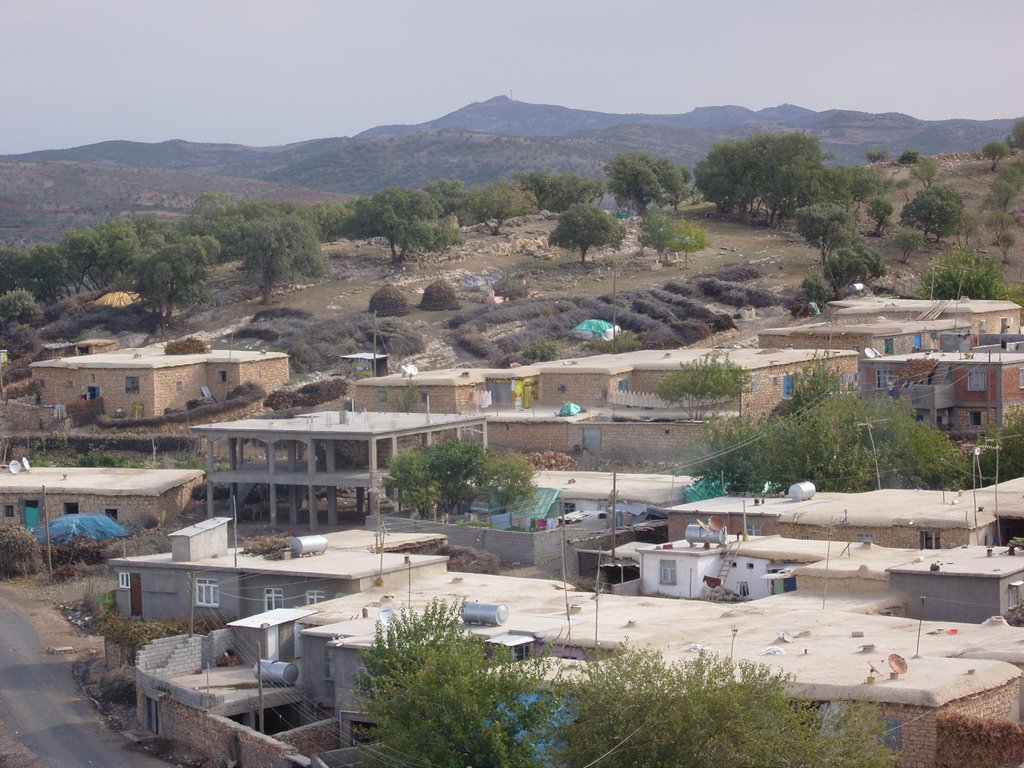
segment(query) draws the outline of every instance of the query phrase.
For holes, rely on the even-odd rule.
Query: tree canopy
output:
[[[513,179],[535,196],[540,209],[560,213],[578,203],[593,203],[604,193],[604,182],[600,179],[592,179],[575,172],[566,172],[556,176],[544,171],[531,171],[516,174]]]
[[[796,227],[801,236],[810,244],[818,247],[823,265],[831,253],[838,248],[851,244],[859,238],[855,221],[851,213],[841,206],[831,203],[817,203],[796,210]]]
[[[749,387],[750,375],[743,367],[730,361],[727,357],[706,357],[691,363],[681,364],[680,370],[669,373],[657,383],[656,394],[668,403],[684,408],[693,420],[703,420],[715,406],[737,398]]]
[[[538,211],[538,203],[534,193],[526,189],[517,182],[506,179],[501,179],[495,182],[474,187],[467,192],[463,207],[471,223],[489,223],[492,235],[500,235],[500,228],[507,219],[534,213]]]
[[[936,241],[955,233],[960,225],[965,211],[963,200],[958,191],[950,186],[942,184],[930,186],[918,192],[910,202],[905,205],[901,213],[900,220],[902,225],[921,230],[926,239],[930,233],[934,235]]]
[[[591,248],[608,246],[619,247],[625,236],[625,227],[601,209],[589,203],[577,203],[560,215],[557,225],[549,236],[549,244],[580,252],[581,263],[585,263],[587,253]]]
[[[618,201],[630,202],[638,216],[644,216],[650,203],[664,201],[670,202],[674,209],[691,194],[689,189],[690,171],[667,158],[655,158],[645,152],[626,152],[615,156],[605,166],[608,191],[612,193]]]
[[[942,255],[922,277],[922,291],[927,293],[927,298],[934,299],[957,300],[963,297],[982,300],[1002,298],[1004,288],[1003,270],[997,261],[969,248],[955,248]]]
[[[378,237],[385,239],[390,247],[392,263],[401,264],[410,254],[445,250],[459,242],[458,232],[451,224],[440,219],[441,209],[439,203],[428,192],[398,188],[392,188],[372,195],[356,199],[351,205],[351,213],[342,226],[342,234],[352,239],[368,239]]]

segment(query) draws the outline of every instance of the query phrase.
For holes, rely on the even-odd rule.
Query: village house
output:
[[[311,541],[293,539],[293,548],[277,559],[247,554],[228,543],[229,518],[210,518],[170,534],[172,552],[112,559],[109,566],[118,573],[117,608],[123,615],[151,619],[206,615],[229,620],[250,616],[254,611],[308,606],[383,582],[397,588],[424,574],[446,572],[447,557],[416,552],[440,549],[444,536],[391,533],[378,554],[379,540],[370,532],[354,531],[328,534]],[[313,554],[303,554],[303,544],[317,551]]]
[[[835,323],[818,323],[760,330],[758,334],[758,346],[762,348],[789,348],[821,350],[851,350],[861,354],[871,350],[883,355],[906,354],[940,348],[940,336],[964,326],[956,318],[926,321],[884,322],[857,324]]]
[[[973,342],[977,343],[978,336],[985,333],[1016,334],[1021,333],[1021,307],[1014,302],[998,300],[973,300],[965,297],[958,301],[948,300],[901,299],[876,297],[855,297],[829,302],[826,314],[833,322],[857,324],[880,321],[910,321],[955,320],[959,326],[969,329]]]
[[[944,491],[889,489],[859,493],[816,492],[809,498],[758,496],[723,496],[659,509],[667,515],[669,540],[684,539],[687,527],[715,516],[723,521],[730,535],[779,535],[794,539],[830,540],[843,544],[871,542],[884,547],[915,549],[946,549],[971,544],[989,546],[1006,539],[1006,531],[1001,532],[996,512],[998,496],[1002,496],[1001,514],[1020,514],[1021,505],[1018,501],[1024,488],[1024,480],[1013,480],[993,486],[964,491]]]
[[[81,356],[116,351],[121,347],[116,339],[91,338],[80,340],[76,342],[57,342],[43,343],[40,355],[42,359],[56,359],[73,356]]]
[[[123,349],[116,351],[35,362],[30,367],[42,403],[48,405],[66,404],[78,400],[102,400],[105,415],[138,418],[163,414],[169,410],[184,410],[190,401],[211,397],[223,402],[231,391],[243,384],[257,384],[269,393],[286,384],[289,378],[289,358],[285,353],[230,350],[218,350],[201,354],[167,355],[161,346]]]
[[[195,470],[53,467],[32,466],[31,471],[10,472],[5,468],[0,468],[0,503],[3,509],[0,525],[21,525],[31,528],[64,515],[103,513],[125,525],[153,522],[161,525],[173,523],[190,499],[191,491],[202,482],[203,472]]]
[[[485,416],[446,414],[365,413],[326,411],[286,419],[254,418],[195,426],[190,432],[207,439],[207,512],[211,518],[215,513],[214,487],[218,484],[229,485],[236,500],[243,501],[253,486],[265,486],[270,525],[278,524],[278,490],[286,492],[289,523],[298,523],[302,496],[306,502],[305,512],[310,530],[316,529],[321,514],[319,494],[326,495],[326,522],[332,526],[338,523],[338,488],[355,490],[357,517],[377,514],[379,497],[383,489],[382,479],[393,455],[446,440],[458,439],[487,445],[487,420]],[[226,452],[227,467],[220,465],[220,453]]]
[[[977,434],[992,426],[1002,426],[1007,411],[1024,407],[1024,352],[1006,352],[997,348],[984,351],[961,353],[923,353],[862,360],[860,366],[860,389],[863,397],[889,397],[905,400],[913,407],[920,421],[962,434]]]

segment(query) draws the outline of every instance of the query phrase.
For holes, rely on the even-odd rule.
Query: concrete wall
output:
[[[678,457],[684,445],[697,439],[702,425],[694,422],[592,421],[501,419],[499,417],[488,422],[488,443],[490,447],[524,452],[553,450],[571,453],[584,446],[584,429],[599,432],[600,450],[593,452],[591,456],[605,459],[628,458],[639,460],[671,460]]]
[[[429,397],[429,412],[434,413],[471,413],[476,411],[476,393],[486,391],[483,383],[439,385],[428,385],[416,383],[416,396],[411,404],[410,412],[426,414],[428,405],[424,398]],[[373,379],[366,379],[358,382],[354,388],[353,394],[356,411],[381,412],[390,412],[399,410],[400,406],[405,406],[406,391],[402,386],[386,386],[375,384]]]
[[[979,623],[993,616],[1001,616],[1008,611],[1008,584],[1022,578],[1020,572],[999,578],[976,577],[940,572],[919,574],[890,573],[890,584],[892,589],[907,595],[907,616],[912,619],[924,618],[929,621],[939,621]],[[920,601],[923,596],[925,600],[924,606]]]
[[[967,531],[963,528],[931,528],[925,523],[908,526],[899,525],[879,526],[857,525],[855,520],[841,530],[830,532],[830,526],[807,523],[778,522],[778,534],[786,538],[826,540],[831,536],[834,541],[850,542],[857,543],[857,534],[870,535],[872,543],[885,547],[917,549],[921,548],[921,536],[922,530],[938,538],[939,549],[953,548],[967,544]],[[993,542],[996,531],[995,522],[970,530],[970,544],[988,545]]]
[[[680,541],[685,539],[686,527],[691,524],[708,521],[709,513],[669,511],[667,515],[668,530],[667,537],[668,541]],[[747,527],[754,530],[753,535],[774,535],[779,534],[778,515],[756,515],[749,511],[746,517]],[[725,514],[719,513],[716,515],[723,520],[730,534],[742,533],[744,525],[744,515],[740,513],[731,513]],[[753,507],[753,498],[748,500],[748,510],[755,510],[761,507]]]

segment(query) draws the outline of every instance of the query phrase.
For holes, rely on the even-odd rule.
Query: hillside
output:
[[[642,150],[692,167],[715,143],[763,132],[801,130],[817,137],[839,163],[861,163],[867,148],[886,148],[894,155],[911,146],[926,154],[970,151],[1007,134],[1013,120],[964,120],[924,121],[899,113],[873,114],[843,110],[814,111],[788,104],[756,111],[736,106],[702,107],[683,114],[615,114],[514,101],[502,96],[469,105],[425,124],[375,127],[352,138],[324,138],[275,147],[250,147],[234,144],[204,144],[177,140],[151,144],[127,141],[111,141],[80,147],[0,157],[0,183],[17,176],[19,182],[5,185],[0,208],[0,241],[19,242],[51,238],[68,228],[117,212],[147,211],[166,204],[171,214],[179,212],[198,192],[216,190],[238,195],[288,196],[307,200],[311,190],[334,194],[363,194],[393,186],[417,187],[438,178],[455,178],[472,185],[527,170],[576,171],[597,176],[608,158],[625,150]],[[47,195],[63,186],[66,178],[75,199],[83,186],[89,188],[88,201],[50,200]],[[83,163],[78,171],[61,164],[58,170],[45,169],[53,163]],[[172,174],[190,172],[191,176],[132,173],[135,168]],[[275,186],[262,188],[253,182],[270,182]]]

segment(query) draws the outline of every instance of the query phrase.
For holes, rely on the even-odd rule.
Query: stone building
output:
[[[860,297],[829,302],[826,314],[833,322],[857,324],[882,320],[887,321],[907,321],[956,320],[959,327],[969,328],[974,340],[983,333],[1017,334],[1021,329],[1021,307],[1014,302],[997,300],[975,300],[964,298],[958,301],[903,299],[872,297]]]
[[[23,525],[34,528],[45,520],[71,514],[106,514],[124,524],[141,523],[152,519],[161,525],[174,522],[183,508],[188,504],[192,489],[202,482],[204,472],[196,470],[54,467],[35,467],[14,475],[6,470],[0,471],[0,503],[3,509],[0,525]]]
[[[168,409],[184,409],[189,401],[209,396],[222,400],[240,384],[253,383],[270,392],[283,386],[289,379],[288,357],[285,353],[217,350],[203,354],[166,355],[161,347],[148,347],[34,362],[30,367],[43,403],[48,405],[63,404],[82,399],[103,399],[105,414],[138,417],[161,415]]]
[[[851,350],[861,354],[866,349],[876,350],[883,355],[904,354],[940,348],[940,334],[956,329],[960,321],[953,319],[927,321],[883,322],[862,324],[820,323],[779,328],[764,329],[758,333],[758,345],[762,348],[789,348],[823,350]]]

